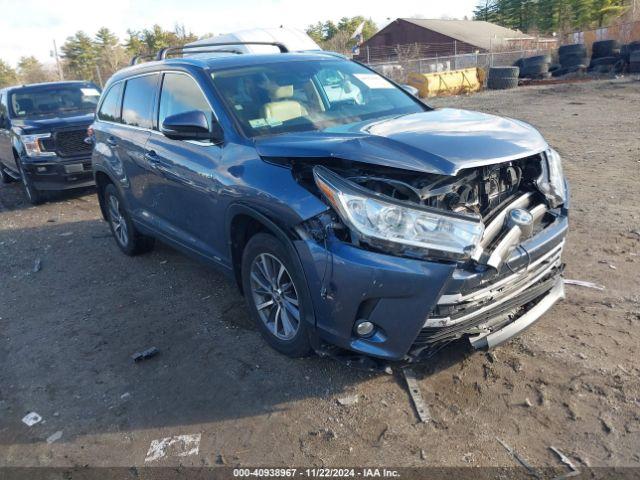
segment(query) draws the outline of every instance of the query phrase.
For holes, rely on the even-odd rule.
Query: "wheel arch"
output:
[[[317,328],[315,307],[309,286],[307,275],[297,250],[294,245],[294,241],[299,238],[293,229],[288,230],[278,225],[275,221],[259,211],[247,205],[236,204],[229,207],[226,225],[226,232],[233,275],[240,291],[244,295],[242,283],[242,257],[244,249],[252,236],[260,232],[271,233],[282,242],[288,252],[293,263],[299,269],[302,279],[306,286],[299,294],[304,295],[311,310],[306,313],[305,320],[312,328],[309,332],[309,339],[314,350],[318,351],[321,343]]]
[[[252,236],[261,232],[270,233],[280,240],[285,246],[294,261],[304,274],[304,270],[297,252],[293,244],[293,240],[297,237],[293,231],[288,232],[269,217],[248,205],[236,204],[229,207],[226,226],[226,238],[228,239],[229,255],[234,277],[239,289],[242,293],[242,277],[241,273],[242,257],[243,252],[246,245]]]
[[[104,199],[104,194],[107,184],[113,184],[117,186],[117,184],[110,176],[110,175],[102,170],[96,170],[94,174],[95,184],[96,182],[97,195],[102,216],[105,221],[107,220],[107,214],[106,207]]]

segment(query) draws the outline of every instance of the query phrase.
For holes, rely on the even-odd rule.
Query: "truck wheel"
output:
[[[13,182],[14,180],[11,176],[6,173],[5,168],[1,163],[0,166],[0,172],[1,182],[5,184],[7,184]]]
[[[42,204],[45,200],[45,194],[34,187],[32,182],[27,176],[24,171],[21,161],[17,159],[17,163],[20,171],[19,171],[24,192],[27,199],[32,205],[38,205]]]
[[[258,233],[251,238],[244,249],[242,261],[242,281],[245,298],[249,309],[262,335],[276,351],[293,358],[308,356],[312,351],[309,335],[309,324],[306,317],[312,312],[307,285],[303,274],[292,260],[284,245],[276,238],[270,234]]]
[[[151,251],[155,243],[155,239],[141,234],[136,230],[126,209],[119,193],[113,184],[110,184],[105,187],[104,196],[105,204],[107,208],[107,217],[110,228],[118,246],[125,255],[133,256]]]

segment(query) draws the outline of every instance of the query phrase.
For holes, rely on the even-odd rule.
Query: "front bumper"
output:
[[[532,324],[557,301],[563,298],[561,253],[568,225],[567,211],[563,210],[550,225],[536,235],[521,243],[522,248],[513,250],[498,272],[492,269],[472,269],[454,263],[416,260],[364,250],[330,237],[325,245],[310,239],[296,241],[295,245],[302,262],[314,306],[317,330],[323,340],[349,350],[388,360],[416,360],[426,353],[458,338],[469,337],[475,348],[490,348],[507,340]],[[480,304],[473,304],[473,311],[464,312],[467,302],[456,313],[457,317],[442,323],[442,307],[466,301],[475,293],[485,294]],[[376,326],[376,332],[369,338],[358,337],[354,332],[356,323],[364,318]],[[434,315],[441,324],[433,323]]]
[[[56,156],[43,159],[24,159],[22,162],[23,170],[37,190],[63,190],[75,188],[80,188],[95,185],[93,176],[90,156],[85,157],[67,158],[63,159]]]

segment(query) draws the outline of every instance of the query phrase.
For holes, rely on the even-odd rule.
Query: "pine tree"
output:
[[[79,31],[74,35],[69,37],[61,47],[62,56],[64,60],[64,67],[66,71],[65,78],[83,80],[97,80],[96,67],[99,56],[92,40],[86,33]]]
[[[0,88],[14,85],[18,82],[17,73],[15,69],[11,67],[8,63],[0,59]]]
[[[126,63],[126,55],[124,49],[120,43],[118,37],[107,28],[104,27],[99,29],[95,36],[94,42],[98,65],[103,82],[119,69],[123,67]]]

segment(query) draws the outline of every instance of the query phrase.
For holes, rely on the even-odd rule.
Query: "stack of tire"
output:
[[[558,51],[559,59],[559,64],[552,65],[549,69],[554,77],[562,76],[570,73],[587,70],[587,52],[584,44],[570,44],[566,45],[560,46]]]
[[[621,47],[621,58],[628,67],[628,71],[631,73],[640,73],[640,41],[634,41]]]
[[[489,89],[496,90],[510,89],[518,86],[518,80],[520,71],[519,67],[516,66],[512,67],[490,67],[487,79],[487,86]]]
[[[613,71],[622,71],[624,64],[624,60],[621,60],[621,51],[620,44],[615,40],[603,40],[594,42],[592,46],[592,55],[588,70],[589,72],[602,73],[609,73]]]
[[[552,75],[549,72],[550,65],[552,60],[550,55],[546,54],[544,55],[539,55],[520,59],[516,61],[514,65],[520,68],[519,77],[522,78],[541,79],[548,78]]]
[[[638,49],[630,54],[629,72],[632,73],[640,73],[640,49]]]

